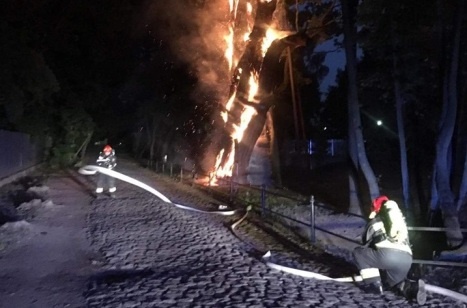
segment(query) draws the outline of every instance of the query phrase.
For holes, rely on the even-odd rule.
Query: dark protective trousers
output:
[[[106,175],[99,172],[97,182],[97,186],[98,188],[109,189],[115,188],[115,178]]]
[[[407,277],[407,274],[411,267],[412,261],[412,255],[407,252],[401,250],[390,248],[379,248],[375,249],[368,247],[357,247],[353,252],[354,259],[359,270],[371,268],[377,268],[385,271],[385,284],[392,288],[392,287],[401,282]]]

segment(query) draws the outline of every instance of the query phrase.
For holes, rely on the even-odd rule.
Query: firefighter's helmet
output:
[[[103,149],[103,153],[106,155],[110,155],[111,154],[113,149],[112,148],[110,145],[106,145]]]
[[[386,196],[382,195],[374,199],[372,205],[372,211],[378,213],[385,202],[389,200],[390,199]]]

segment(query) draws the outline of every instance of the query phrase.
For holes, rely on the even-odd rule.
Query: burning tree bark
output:
[[[257,140],[265,128],[268,117],[268,112],[274,113],[271,109],[277,102],[279,95],[285,90],[285,86],[288,82],[287,78],[284,78],[284,82],[278,83],[277,76],[282,74],[284,67],[284,63],[281,59],[287,49],[293,49],[306,45],[306,37],[299,33],[290,35],[282,39],[275,41],[268,50],[263,61],[258,83],[259,85],[259,91],[257,97],[260,101],[254,105],[256,113],[251,119],[245,131],[244,136],[236,151],[235,156],[238,163],[238,171],[240,175],[246,174],[252,152]],[[273,114],[269,119],[268,130],[273,130],[274,125],[271,123],[281,115]],[[244,105],[250,102],[243,102]],[[284,76],[288,76],[286,73]]]
[[[246,134],[238,131],[239,127],[248,120],[247,117],[251,117],[256,111],[254,106],[258,101],[255,90],[250,88],[259,74],[263,60],[263,54],[262,45],[265,38],[267,29],[270,27],[273,19],[273,14],[276,9],[277,0],[268,1],[257,0],[256,13],[253,27],[249,35],[249,39],[244,51],[233,73],[233,77],[230,89],[229,100],[223,112],[224,116],[225,126],[215,129],[211,136],[212,140],[210,145],[206,150],[205,154],[201,163],[201,172],[206,173],[218,172],[221,167],[227,164],[230,170],[223,170],[231,174],[231,170],[235,156],[235,144],[239,144],[243,136],[248,136],[250,132],[246,130]],[[242,167],[247,159],[248,158],[242,157]],[[213,153],[219,153],[217,161]],[[261,131],[264,125],[264,122],[261,126]],[[247,113],[244,112],[248,109]]]
[[[254,25],[249,35],[249,40],[234,72],[229,97],[225,112],[226,116],[226,123],[222,132],[217,131],[213,134],[221,137],[211,144],[207,153],[219,153],[216,163],[209,159],[209,155],[205,156],[203,169],[208,171],[214,167],[217,176],[231,175],[235,162],[238,181],[244,182],[251,155],[256,142],[264,129],[270,107],[274,105],[274,99],[273,91],[276,85],[273,81],[278,71],[281,72],[283,64],[280,64],[280,58],[284,49],[290,46],[304,45],[305,40],[296,40],[301,36],[297,35],[290,36],[295,39],[283,40],[269,48],[269,44],[267,34],[272,25],[276,9],[277,1],[263,1],[258,1]],[[273,117],[269,117],[271,122]]]
[[[277,144],[274,139],[274,119],[281,115],[271,115],[271,107],[278,102],[280,94],[286,90],[289,81],[284,71],[284,59],[287,51],[292,51],[298,47],[304,46],[307,42],[315,45],[324,38],[317,34],[323,31],[323,17],[313,20],[318,21],[319,27],[313,30],[311,36],[309,30],[297,33],[286,31],[272,30],[272,23],[277,24],[273,16],[284,16],[284,14],[277,14],[276,8],[278,1],[270,1],[258,0],[255,20],[243,53],[234,71],[228,101],[223,112],[225,125],[219,128],[210,136],[212,141],[206,152],[202,164],[202,170],[205,174],[210,173],[210,181],[215,177],[231,176],[235,165],[236,181],[245,182],[251,155],[259,136],[266,130],[270,136],[270,153],[278,148],[271,145]],[[213,158],[212,153],[219,153],[217,158]],[[327,15],[330,11],[329,9],[323,16]],[[311,26],[315,27],[316,23]]]

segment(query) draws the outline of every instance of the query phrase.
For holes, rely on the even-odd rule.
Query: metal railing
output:
[[[260,214],[263,219],[267,219],[269,214],[301,225],[309,229],[308,233],[309,239],[312,243],[316,243],[316,230],[326,233],[361,246],[361,242],[344,236],[316,225],[316,216],[317,208],[335,212],[334,208],[321,204],[317,204],[313,195],[307,200],[292,196],[288,196],[267,190],[265,185],[257,186],[247,185],[235,182],[232,178],[220,180],[216,186],[196,184],[195,179],[199,176],[195,171],[194,167],[190,170],[184,170],[181,166],[170,163],[160,163],[156,162],[153,166],[156,173],[161,173],[182,182],[189,184],[216,194],[221,195],[226,198],[231,202],[238,201],[247,206],[251,206]],[[288,216],[272,209],[268,204],[268,196],[273,196],[289,200],[289,204],[291,202],[309,207],[310,213],[309,221],[307,222]],[[413,263],[430,265],[447,266],[467,267],[467,263],[446,261],[426,260],[414,259]],[[447,228],[431,227],[420,227],[408,226],[408,231],[427,232],[445,232]],[[239,198],[239,188],[247,190],[246,196],[249,196],[248,191],[252,190],[257,192],[258,198],[247,198]],[[360,218],[364,221],[366,221],[364,216],[352,213],[342,213],[344,214]],[[467,229],[460,229],[461,232],[466,233]],[[221,189],[228,188],[226,193]]]

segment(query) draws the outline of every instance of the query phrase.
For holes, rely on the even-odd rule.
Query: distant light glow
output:
[[[376,123],[378,126],[384,125],[383,124],[382,120],[377,120]]]

